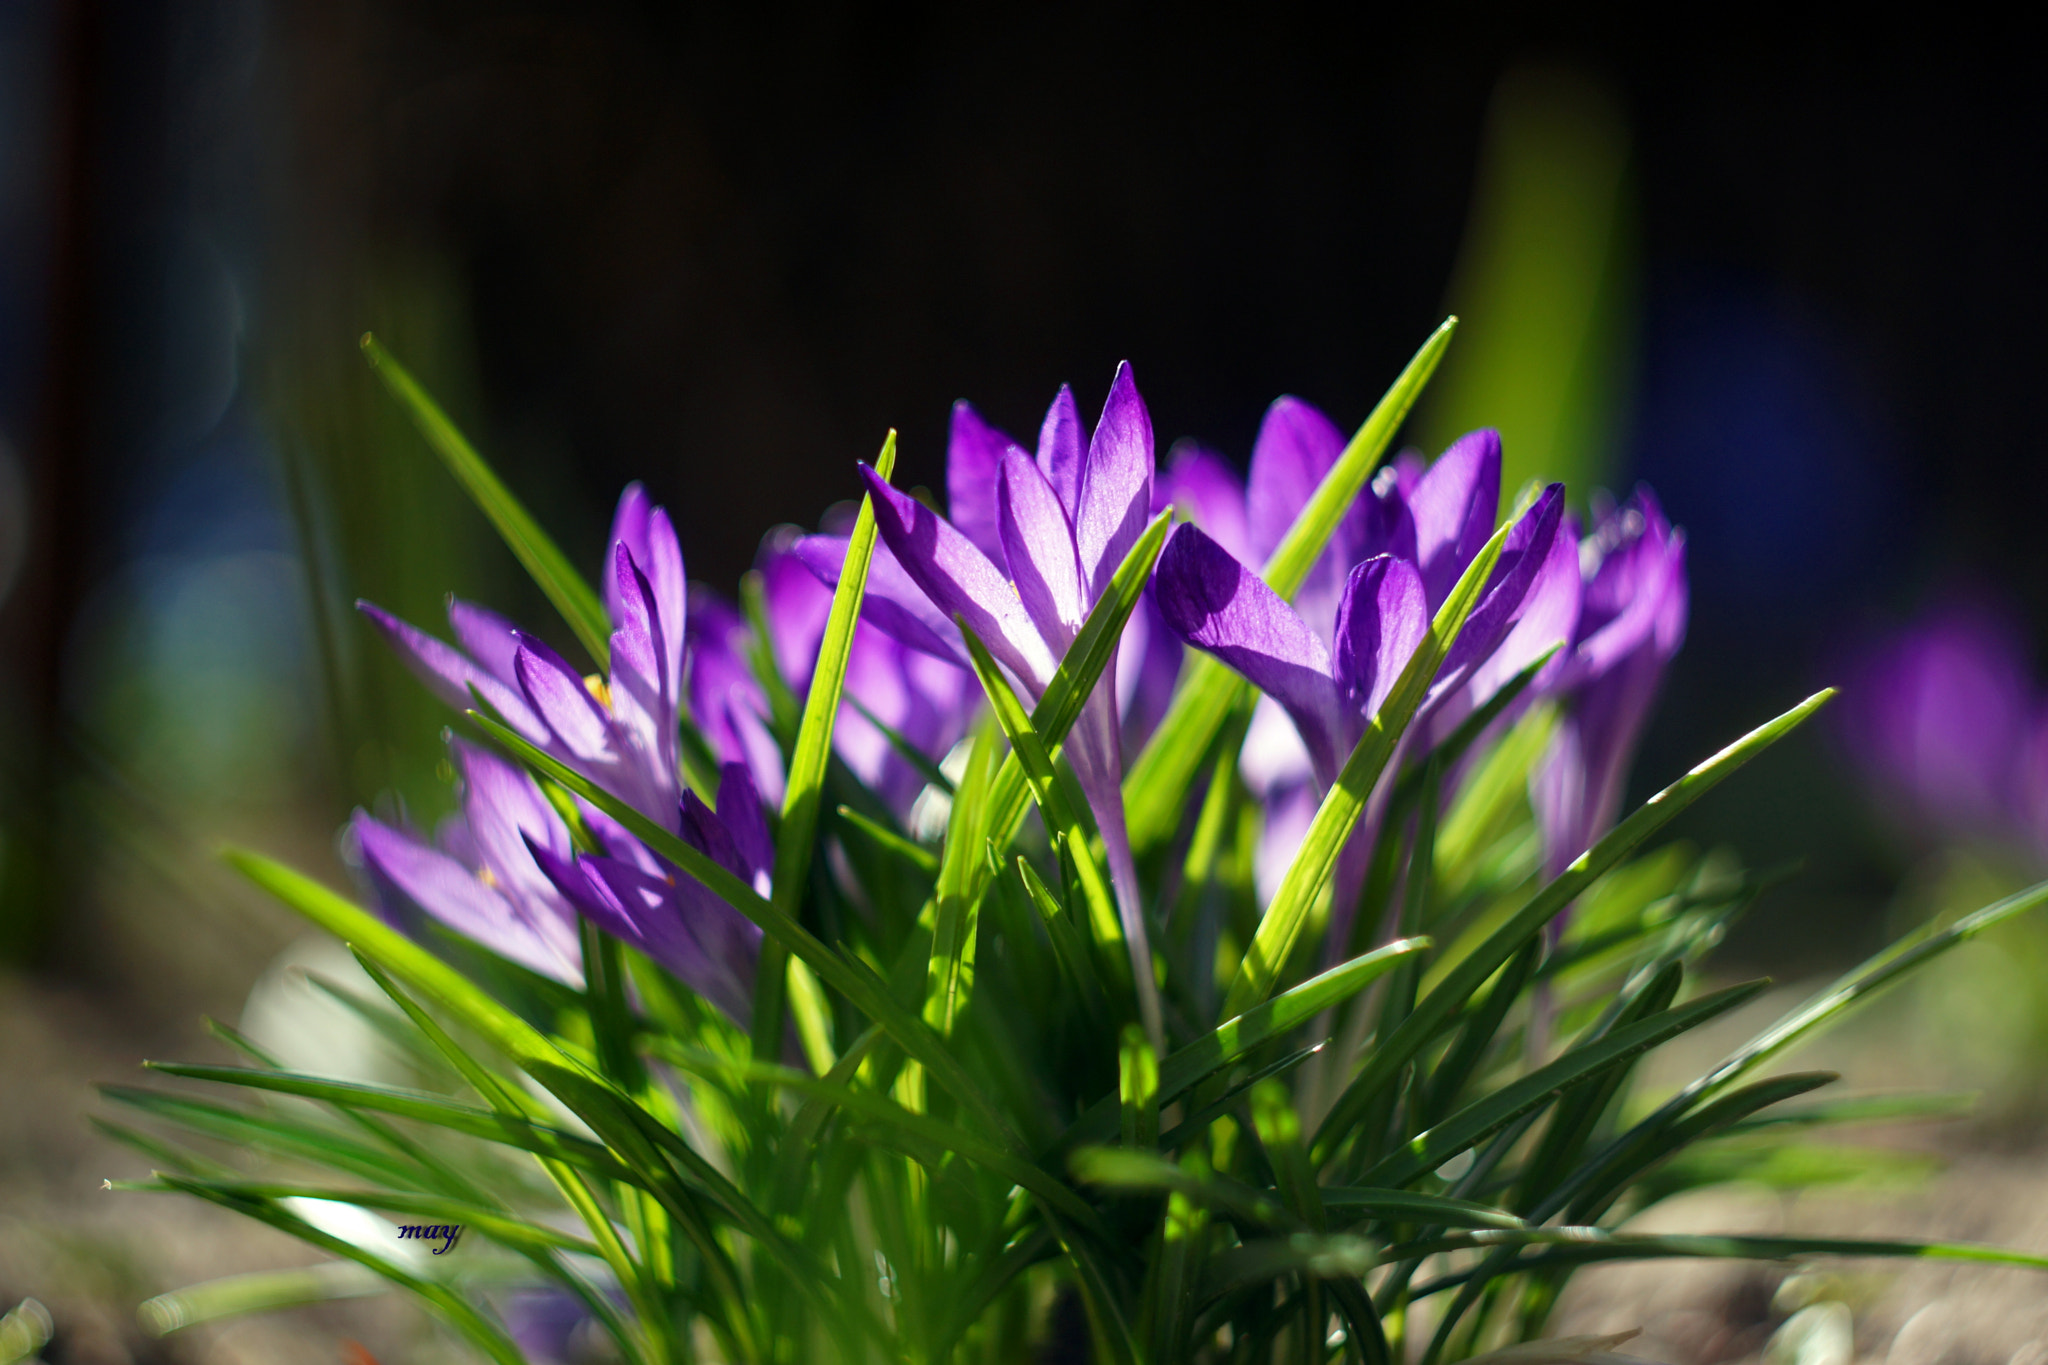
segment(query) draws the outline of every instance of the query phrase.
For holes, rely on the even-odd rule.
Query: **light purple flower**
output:
[[[604,600],[614,626],[610,680],[586,679],[543,642],[484,609],[451,598],[449,616],[459,647],[441,642],[369,603],[358,603],[427,686],[458,709],[472,707],[471,687],[521,735],[671,829],[677,828],[680,785],[677,765],[688,591],[679,546],[665,510],[652,506],[639,484],[633,484],[623,495],[615,518],[604,578]]]
[[[1558,873],[1613,824],[1619,811],[1630,761],[1667,666],[1684,639],[1689,602],[1683,533],[1672,528],[1650,490],[1641,486],[1625,505],[1598,508],[1592,533],[1577,545],[1580,592],[1576,621],[1570,626],[1570,646],[1546,671],[1545,686],[1564,698],[1564,712],[1549,748],[1531,779],[1530,794],[1543,835],[1547,867]],[[1567,544],[1576,539],[1575,528],[1559,540]]]
[[[962,403],[955,405],[948,459],[949,520],[895,489],[866,466],[861,468],[874,502],[880,540],[865,600],[868,619],[904,643],[962,664],[968,662],[953,617],[960,616],[1033,699],[1044,692],[1061,658],[1151,516],[1154,457],[1152,425],[1127,363],[1119,366],[1095,430],[1086,443],[1072,391],[1062,386],[1041,426],[1036,459]],[[1149,948],[1123,814],[1121,737],[1113,660],[1105,672],[1112,682],[1091,694],[1066,742],[1066,752],[1103,835],[1124,929],[1137,963],[1149,964]],[[844,550],[813,540],[798,547],[806,562],[830,582]],[[1139,985],[1149,1024],[1157,1021],[1148,970],[1140,966]]]
[[[527,773],[494,754],[456,740],[450,743],[462,780],[461,812],[446,823],[433,844],[357,810],[352,824],[366,870],[384,905],[400,912],[423,912],[507,959],[580,988],[582,969],[575,910],[536,861],[535,850],[566,858],[571,851],[570,832]]]

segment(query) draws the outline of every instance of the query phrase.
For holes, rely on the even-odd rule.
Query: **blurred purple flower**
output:
[[[1596,506],[1593,532],[1577,545],[1575,620],[1565,623],[1569,646],[1545,671],[1542,686],[1566,699],[1559,727],[1530,781],[1530,793],[1544,841],[1546,864],[1554,875],[1615,823],[1637,741],[1668,665],[1684,639],[1689,601],[1683,532],[1672,529],[1650,489],[1641,486],[1625,504]],[[1578,540],[1574,525],[1559,540],[1568,547]]]
[[[1871,647],[1850,667],[1839,728],[1851,756],[1910,821],[1928,824],[1949,836],[2019,839],[2046,846],[2048,727],[2036,697],[2019,622],[1984,602],[1964,600],[1946,604]]]

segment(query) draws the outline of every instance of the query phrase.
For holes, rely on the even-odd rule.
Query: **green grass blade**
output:
[[[940,858],[934,851],[905,837],[843,804],[836,808],[837,815],[878,847],[896,855],[929,877],[936,877],[940,868]]]
[[[1339,858],[1400,739],[1421,704],[1444,659],[1481,596],[1512,523],[1501,525],[1468,567],[1438,611],[1427,632],[1323,800],[1228,989],[1223,1014],[1239,1015],[1271,994],[1317,897],[1325,890]]]
[[[151,1336],[160,1337],[191,1326],[249,1314],[391,1292],[397,1287],[392,1281],[355,1262],[339,1261],[281,1270],[232,1275],[161,1294],[142,1303],[137,1310],[138,1321]]]
[[[981,835],[997,743],[995,728],[984,725],[975,739],[963,777],[953,797],[945,846],[935,890],[937,905],[928,965],[922,1018],[943,1038],[951,1037],[972,992],[979,924],[978,899],[968,897],[967,885],[984,844]]]
[[[184,1096],[126,1086],[103,1085],[98,1088],[105,1099],[178,1127],[237,1146],[310,1162],[371,1181],[428,1192],[433,1189],[433,1180],[385,1151],[318,1126],[275,1113],[255,1113]],[[177,1154],[179,1164],[188,1159]]]
[[[1362,1179],[1365,1184],[1399,1186],[1435,1168],[1574,1085],[1584,1082],[1757,996],[1769,983],[1759,981],[1730,987],[1594,1039],[1462,1109],[1371,1168]]]
[[[1261,1004],[1166,1057],[1160,1064],[1159,1101],[1165,1105],[1256,1047],[1282,1037],[1322,1012],[1356,995],[1405,960],[1428,950],[1433,942],[1426,937],[1397,941],[1333,968]],[[1052,1151],[1067,1151],[1081,1144],[1108,1141],[1117,1131],[1119,1107],[1113,1094],[1096,1103],[1061,1136]]]
[[[512,1249],[546,1251],[562,1250],[593,1256],[599,1254],[596,1244],[545,1225],[509,1217],[501,1212],[466,1201],[437,1196],[273,1182],[187,1178],[186,1183],[204,1185],[218,1193],[251,1200],[299,1198],[329,1201],[389,1212],[415,1215],[432,1221],[459,1224]],[[168,1191],[174,1188],[159,1181],[155,1188]],[[145,1188],[136,1182],[118,1188]]]
[[[1209,656],[1190,654],[1181,684],[1157,730],[1127,774],[1124,786],[1129,834],[1135,854],[1141,859],[1171,838],[1182,817],[1186,792],[1194,788],[1197,770],[1215,735],[1248,685]],[[1282,598],[1292,598],[1373,472],[1443,356],[1458,322],[1447,317],[1424,343],[1362,425],[1300,513],[1263,570],[1265,580]]]
[[[1835,694],[1831,688],[1811,697],[1707,759],[1638,808],[1537,893],[1503,925],[1454,966],[1393,1034],[1376,1047],[1325,1119],[1311,1149],[1318,1166],[1326,1164],[1380,1087],[1390,1082],[1488,978],[1541,932],[1542,928],[1584,890],[1695,801],[1757,755],[1799,726]]]
[[[1322,1188],[1322,1199],[1329,1212],[1362,1216],[1375,1222],[1472,1228],[1511,1228],[1524,1226],[1524,1221],[1509,1211],[1473,1201],[1413,1191],[1377,1187],[1333,1186]]]
[[[389,1113],[469,1136],[539,1154],[617,1180],[638,1183],[641,1177],[618,1160],[605,1145],[510,1115],[457,1103],[434,1095],[292,1073],[202,1064],[151,1062],[144,1065],[170,1075],[304,1097],[344,1106]]]
[[[544,531],[424,389],[371,334],[365,333],[360,342],[367,360],[436,452],[571,628],[600,669],[608,668],[610,624],[599,596],[577,572]]]
[[[791,756],[774,861],[772,899],[776,910],[794,923],[807,885],[836,721],[877,533],[871,494],[862,499],[836,587]],[[786,1011],[788,945],[764,937],[757,969],[752,1032],[756,1058],[779,1057]],[[886,481],[894,470],[897,433],[888,431],[874,466],[879,477]]]

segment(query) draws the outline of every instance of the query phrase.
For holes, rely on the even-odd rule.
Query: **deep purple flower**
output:
[[[652,506],[639,484],[627,487],[614,520],[603,597],[614,626],[610,680],[586,679],[543,642],[484,609],[451,598],[448,613],[460,647],[441,642],[369,603],[358,604],[429,687],[458,709],[472,706],[471,686],[520,734],[673,830],[679,818],[678,735],[682,693],[687,591],[680,548],[665,510]]]
[[[654,854],[622,828],[599,815],[589,823],[605,854],[579,853],[533,845],[533,859],[557,889],[599,928],[640,950],[744,1026],[749,1021],[761,930],[701,883]],[[769,894],[774,854],[766,814],[745,766],[734,762],[723,767],[715,811],[689,790],[681,797],[681,837],[760,894]]]
[[[444,824],[433,844],[357,810],[352,825],[368,873],[386,907],[424,913],[508,959],[575,986],[583,984],[575,910],[536,861],[535,849],[566,858],[571,850],[569,830],[526,772],[492,753],[455,740],[450,743],[463,783],[461,811]]]
[[[1641,486],[1625,505],[1598,508],[1592,533],[1578,546],[1580,601],[1568,648],[1548,670],[1547,686],[1565,699],[1558,730],[1531,780],[1530,792],[1544,840],[1547,865],[1555,874],[1615,823],[1634,750],[1667,666],[1684,638],[1689,602],[1683,533],[1672,528],[1649,489]],[[1559,539],[1568,544],[1576,538],[1575,529]]]

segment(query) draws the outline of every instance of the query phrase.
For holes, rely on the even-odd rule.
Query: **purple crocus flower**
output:
[[[1683,533],[1672,528],[1649,489],[1641,486],[1625,505],[1598,507],[1592,533],[1576,546],[1581,585],[1577,620],[1569,629],[1570,646],[1551,667],[1550,688],[1565,698],[1565,709],[1549,748],[1531,778],[1530,794],[1543,835],[1547,867],[1557,873],[1615,823],[1631,758],[1667,665],[1683,641],[1689,607]],[[1577,536],[1569,531],[1560,541],[1569,545]]]
[[[369,603],[358,604],[429,687],[458,709],[472,706],[471,687],[521,735],[673,830],[679,818],[678,733],[682,701],[687,588],[679,545],[665,510],[652,505],[639,484],[626,488],[614,520],[603,597],[614,626],[610,680],[586,679],[543,642],[483,608],[451,598],[448,615],[460,647],[441,642]]]
[[[786,777],[782,752],[768,724],[768,698],[750,660],[751,627],[740,609],[702,585],[692,585],[689,598],[688,673],[687,684],[693,721],[721,764],[744,763],[757,789],[768,802],[779,806],[784,795]]]
[[[535,859],[540,855],[568,856],[572,848],[567,828],[527,772],[488,751],[451,739],[462,783],[461,813],[445,823],[433,844],[357,810],[352,825],[366,869],[383,903],[394,910],[423,912],[506,958],[580,988],[582,972],[575,910]]]
[[[1150,420],[1127,363],[1119,366],[1093,436],[1086,441],[1071,390],[1062,386],[1041,426],[1036,459],[962,403],[955,405],[948,457],[949,520],[893,487],[865,465],[861,469],[874,501],[881,544],[871,567],[865,609],[868,619],[909,646],[966,664],[954,616],[962,617],[1030,696],[1038,697],[1151,514],[1155,454]],[[1114,659],[1107,671],[1112,683],[1092,693],[1066,742],[1066,752],[1102,833],[1149,1030],[1158,1033],[1148,942],[1121,799],[1122,759]],[[844,550],[814,537],[798,550],[821,577],[833,581]]]

